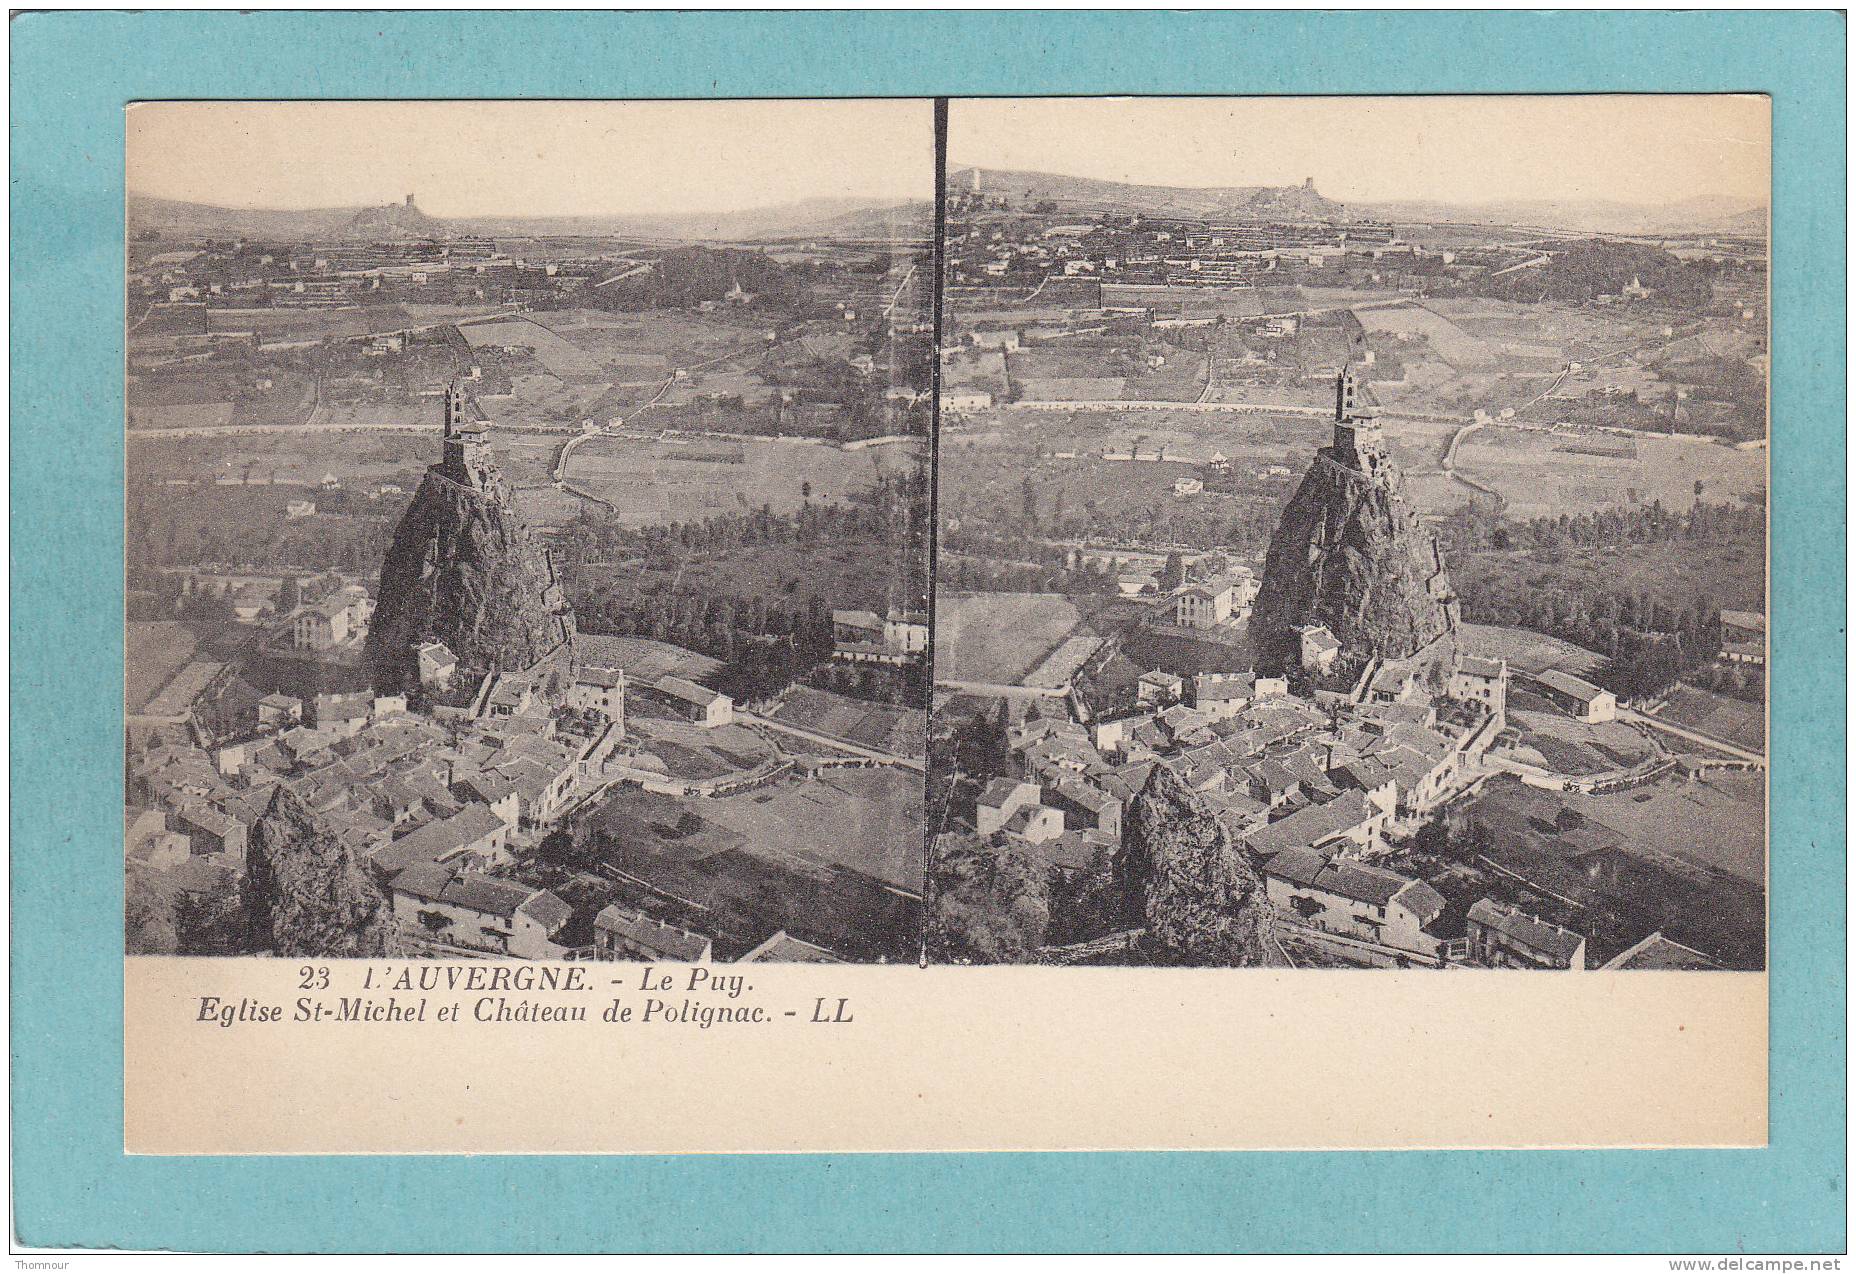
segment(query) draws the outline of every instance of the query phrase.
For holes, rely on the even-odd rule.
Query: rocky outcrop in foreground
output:
[[[1165,765],[1156,766],[1131,809],[1121,849],[1114,861],[1115,880],[1129,927],[1145,926],[1144,952],[1153,963],[1204,966],[1253,966],[1263,964],[1268,906],[1263,882],[1243,850],[1193,791]]]
[[[470,686],[491,670],[522,671],[572,639],[575,621],[544,548],[524,524],[499,478],[483,491],[468,487],[429,470],[398,528],[383,563],[376,608],[368,636],[368,660],[376,694],[399,694],[418,684],[416,646],[427,641],[444,642],[458,659],[457,684]]]
[[[387,955],[394,926],[390,901],[376,883],[368,866],[289,788],[279,784],[268,808],[253,827],[248,839],[245,895],[251,947],[285,957],[367,958]]]
[[[1403,498],[1403,476],[1389,462],[1371,477],[1339,460],[1333,448],[1323,448],[1285,509],[1269,547],[1249,628],[1259,671],[1275,674],[1299,660],[1298,627],[1324,624],[1342,644],[1344,659],[1357,665],[1374,656],[1406,659],[1455,632],[1457,607],[1435,538]]]

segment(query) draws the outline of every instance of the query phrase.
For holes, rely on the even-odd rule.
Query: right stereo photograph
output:
[[[991,964],[1745,971],[1765,968],[1770,105],[1763,96],[954,99],[947,113],[929,817],[929,962]]]

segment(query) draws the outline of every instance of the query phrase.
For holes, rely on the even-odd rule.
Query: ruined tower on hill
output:
[[[469,688],[491,672],[521,672],[553,660],[570,671],[575,622],[549,553],[522,520],[493,458],[486,431],[455,382],[445,393],[442,461],[430,467],[398,528],[382,565],[377,606],[368,635],[367,656],[376,694],[401,694],[418,684],[418,647],[429,642],[443,643],[457,658],[456,684]]]
[[[1334,442],[1320,451],[1287,507],[1271,541],[1250,626],[1258,670],[1275,673],[1298,662],[1302,628],[1324,625],[1341,644],[1343,663],[1356,668],[1372,658],[1402,659],[1438,650],[1454,635],[1458,621],[1457,604],[1436,539],[1403,498],[1403,476],[1387,452],[1377,409],[1348,367],[1337,376]]]

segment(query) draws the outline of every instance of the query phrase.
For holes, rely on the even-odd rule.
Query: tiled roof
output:
[[[595,928],[614,934],[650,952],[678,961],[697,961],[710,944],[706,938],[639,913],[629,912],[615,905],[610,905],[599,912],[595,920]]]
[[[577,675],[578,683],[608,689],[615,688],[624,684],[624,673],[615,667],[587,666],[581,669]]]
[[[1414,881],[1389,871],[1346,860],[1335,860],[1308,849],[1294,848],[1277,853],[1264,868],[1265,874],[1296,885],[1371,905],[1384,906]]]
[[[1350,791],[1328,802],[1309,806],[1251,834],[1249,841],[1252,852],[1262,855],[1275,854],[1292,849],[1310,849],[1366,823],[1378,814],[1360,791]]]
[[[740,962],[777,963],[843,963],[841,959],[825,948],[792,937],[782,929],[742,957]]]
[[[1394,896],[1394,900],[1416,916],[1421,927],[1429,924],[1445,911],[1447,900],[1435,889],[1424,880],[1414,880]]]
[[[653,687],[658,692],[699,707],[705,708],[723,697],[718,692],[681,677],[665,676],[657,679]]]
[[[1584,702],[1590,702],[1605,692],[1593,684],[1562,670],[1550,669],[1535,675],[1535,680],[1543,685]]]
[[[438,862],[491,835],[505,824],[486,804],[472,803],[450,818],[430,823],[389,843],[375,855],[375,861],[384,869],[390,871],[423,862]]]
[[[1604,965],[1603,970],[1717,970],[1722,967],[1712,959],[1693,949],[1669,939],[1657,930]]]
[[[1532,950],[1547,953],[1561,959],[1569,960],[1584,940],[1579,935],[1488,898],[1483,898],[1470,907],[1467,918],[1470,922],[1496,931]]]
[[[562,899],[550,891],[542,890],[526,899],[517,910],[535,921],[549,934],[553,934],[572,917],[573,908]]]
[[[1020,784],[1014,780],[999,778],[989,782],[979,798],[979,804],[996,808],[1002,807],[1011,798]]]

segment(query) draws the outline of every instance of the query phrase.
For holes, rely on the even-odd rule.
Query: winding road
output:
[[[1733,743],[1637,711],[1619,706],[1618,717],[1638,725],[1645,726],[1709,748],[1755,765],[1762,769],[1766,767],[1767,759],[1764,753],[1751,751]]]
[[[925,763],[919,759],[905,757],[875,749],[806,728],[784,723],[737,708],[736,718],[813,743],[882,763],[925,773]]]

